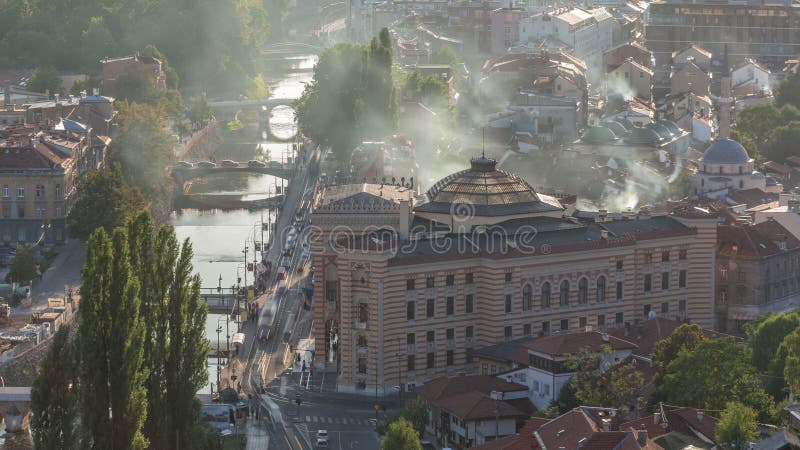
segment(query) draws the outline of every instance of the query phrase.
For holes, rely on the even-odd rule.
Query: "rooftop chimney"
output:
[[[601,239],[606,240],[608,239],[609,234],[608,230],[607,230],[603,229],[605,230],[601,230]]]
[[[647,445],[648,437],[648,433],[646,429],[640,429],[637,436],[637,440],[640,445],[641,446],[645,446]]]
[[[660,413],[655,413],[653,417],[654,419],[654,424],[659,424],[660,420]]]
[[[92,89],[93,96],[98,96],[99,94],[99,88],[95,87]]]
[[[702,410],[698,410],[697,413],[697,417],[698,421],[702,421],[703,420],[704,414]]]

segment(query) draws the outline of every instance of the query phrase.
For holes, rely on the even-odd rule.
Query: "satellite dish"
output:
[[[654,319],[656,316],[656,312],[651,310],[648,314],[648,318],[650,319]]]

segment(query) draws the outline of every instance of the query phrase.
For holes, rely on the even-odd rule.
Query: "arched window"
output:
[[[551,287],[549,282],[545,282],[541,288],[541,303],[543,308],[550,308]]]
[[[704,181],[705,181],[702,177],[701,179],[701,186],[704,186]]]
[[[741,166],[738,167],[739,173],[739,174],[743,174],[743,167]]]
[[[596,294],[597,302],[605,302],[606,284],[606,279],[604,276],[600,276],[596,282]]]
[[[523,288],[522,293],[522,307],[523,311],[527,311],[531,309],[532,305],[532,288],[530,284],[526,284]]]
[[[739,188],[742,189],[743,187],[743,180],[740,180],[739,183]]]
[[[719,166],[719,173],[722,174],[723,172],[723,167],[721,166]]]
[[[359,335],[357,338],[357,347],[367,347],[367,340],[365,336],[363,335]]]
[[[586,304],[588,295],[588,280],[585,278],[580,278],[578,286],[578,300],[579,304]]]
[[[561,282],[559,293],[559,301],[561,307],[565,307],[569,305],[569,294],[570,285],[568,279]]]

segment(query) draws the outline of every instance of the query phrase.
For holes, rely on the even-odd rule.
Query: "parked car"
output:
[[[178,167],[187,168],[192,168],[195,166],[191,163],[186,161],[180,161],[176,163]]]
[[[267,165],[271,168],[280,168],[284,165],[281,162],[277,161],[270,161]]]
[[[326,430],[318,430],[316,435],[316,439],[319,441],[320,440],[328,441],[329,437],[328,431]]]
[[[220,162],[223,167],[239,167],[239,165],[237,162],[230,160],[224,160]]]
[[[195,164],[200,168],[212,168],[216,167],[216,164],[212,162],[208,161],[202,161]]]
[[[328,441],[326,440],[317,439],[316,446],[318,448],[328,448]]]
[[[265,168],[266,166],[266,164],[260,161],[255,160],[251,160],[247,162],[248,166],[248,167],[255,168]]]

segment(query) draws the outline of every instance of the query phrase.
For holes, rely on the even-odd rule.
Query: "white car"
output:
[[[328,442],[327,440],[321,439],[317,439],[316,446],[318,448],[327,448],[329,447]]]
[[[317,441],[323,440],[327,442],[329,438],[329,435],[327,430],[318,430],[316,436]]]

